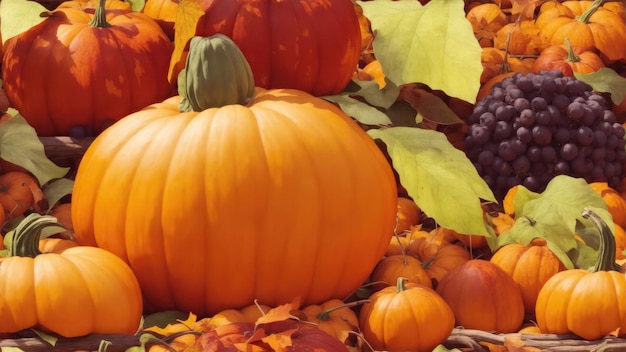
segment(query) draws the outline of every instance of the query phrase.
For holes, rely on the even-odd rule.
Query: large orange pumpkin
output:
[[[78,168],[72,197],[72,220],[79,243],[98,245],[122,257],[131,265],[141,284],[148,307],[155,309],[177,309],[202,315],[250,304],[256,299],[272,307],[300,296],[304,305],[347,296],[365,281],[386,250],[396,222],[397,190],[391,167],[372,139],[350,118],[333,104],[299,90],[254,88],[249,68],[238,68],[228,77],[228,67],[241,65],[243,55],[226,36],[192,39],[186,70],[178,84],[184,96],[177,96],[125,117],[96,138],[86,152]],[[211,108],[205,106],[218,95],[233,96],[234,102]],[[212,68],[218,79],[201,80],[200,74],[205,67]],[[201,103],[197,110],[180,111],[178,106],[190,101]],[[227,84],[231,89],[211,88],[209,84]],[[226,54],[225,61],[218,59],[219,53]],[[187,89],[199,86],[195,94]],[[215,96],[200,93],[216,91]],[[185,81],[184,76],[198,81]]]
[[[54,11],[41,23],[5,41],[2,69],[3,86],[10,102],[41,136],[69,135],[72,128],[82,127],[81,135],[97,133],[113,121],[153,103],[160,101],[171,95],[172,87],[167,76],[173,45],[155,21],[144,14],[128,10],[104,9],[105,0],[100,0],[95,13],[78,8],[62,8]]]
[[[352,1],[348,0],[209,0],[200,2],[200,9],[205,13],[198,21],[194,35],[205,36],[221,33],[231,38],[241,49],[251,66],[257,86],[265,88],[292,88],[302,90],[317,96],[337,94],[345,89],[357,67],[361,51],[361,31],[358,16]]]

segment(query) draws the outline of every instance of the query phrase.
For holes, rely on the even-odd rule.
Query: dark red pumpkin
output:
[[[207,0],[199,3],[205,14],[198,21],[195,35],[206,36],[221,33],[231,38],[243,52],[253,71],[256,85],[265,88],[292,88],[302,90],[317,96],[337,94],[345,88],[357,67],[361,49],[361,34],[358,16],[351,0]]]
[[[86,134],[97,133],[111,122],[172,95],[172,87],[167,77],[173,46],[171,42],[154,20],[141,13],[127,10],[104,9],[105,0],[101,0],[94,14],[92,9],[64,8],[53,11],[43,22],[18,35],[8,39],[5,43],[2,67],[3,86],[10,102],[41,136],[68,135],[73,127],[82,126]]]

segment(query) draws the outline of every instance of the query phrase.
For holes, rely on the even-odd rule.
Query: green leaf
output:
[[[349,96],[343,95],[336,95],[332,96],[325,96],[324,99],[338,104],[341,110],[361,123],[366,125],[379,126],[392,124],[389,117],[383,112],[374,107]]]
[[[378,83],[374,81],[353,80],[354,83],[358,85],[359,89],[349,94],[354,95],[362,96],[369,104],[386,109],[387,109],[396,101],[400,91],[398,87],[392,82],[388,80],[384,88],[380,90]]]
[[[536,238],[544,238],[549,246],[568,268],[585,266],[590,262],[595,263],[597,256],[593,248],[588,245],[593,245],[593,241],[586,245],[580,243],[574,236],[580,233],[587,236],[589,232],[581,230],[585,227],[590,227],[591,223],[581,215],[584,208],[589,207],[610,225],[613,221],[604,201],[587,183],[584,179],[561,175],[552,179],[543,192],[539,194],[528,191],[525,187],[519,186],[514,202],[516,203],[516,221],[509,231],[498,236],[498,245],[500,246],[510,243],[519,243],[526,245]]]
[[[67,195],[71,194],[73,190],[74,181],[66,178],[61,178],[52,181],[45,186],[43,190],[45,197],[48,202],[49,210],[51,210],[57,202]]]
[[[446,348],[445,346],[440,344],[433,349],[432,352],[462,352],[462,351],[456,348],[450,349]]]
[[[164,328],[169,324],[175,323],[179,321],[183,321],[187,319],[189,315],[177,310],[168,310],[151,314],[145,317],[143,324],[143,328],[157,327]]]
[[[392,122],[393,126],[398,127],[418,127],[418,123],[422,122],[421,118],[413,106],[405,100],[397,100],[386,112],[387,116],[389,117]]]
[[[37,179],[42,186],[51,180],[64,177],[67,173],[69,168],[60,167],[52,162],[46,155],[43,144],[32,127],[27,122],[20,114],[14,116],[0,125],[0,158],[23,167],[32,173]]]
[[[131,9],[136,12],[141,12],[145,6],[145,0],[125,0],[131,5]]]
[[[367,131],[373,138],[382,140],[386,145],[394,167],[398,174],[402,185],[407,189],[408,193],[425,213],[436,220],[439,225],[464,234],[491,236],[483,219],[481,200],[495,201],[494,195],[465,154],[451,145],[443,133],[431,130],[407,127],[392,127],[383,129],[374,129]]]
[[[612,69],[607,67],[603,67],[597,71],[587,74],[574,73],[575,78],[590,84],[594,91],[601,92],[610,93],[612,102],[617,105],[621,104],[626,94],[626,77],[620,76],[617,72]]]
[[[58,337],[55,336],[36,329],[31,329],[40,339],[52,346],[55,346],[58,341]]]
[[[2,43],[4,44],[7,39],[19,34],[44,21],[46,19],[40,15],[49,11],[46,8],[37,2],[25,0],[2,0],[0,3],[0,31],[2,34]]]
[[[397,85],[419,82],[428,85],[431,89],[444,91],[448,95],[474,104],[480,86],[480,78],[483,68],[481,61],[481,48],[475,37],[470,22],[465,18],[464,0],[432,0],[423,6],[416,0],[379,0],[377,1],[358,1],[376,34],[373,44],[374,50],[386,76]]]
[[[141,344],[140,346],[134,346],[129,348],[124,351],[127,352],[145,352],[147,351],[146,346],[148,343],[151,344],[155,344],[167,347],[171,347],[166,342],[149,333],[145,333],[141,335],[140,334],[139,340]]]

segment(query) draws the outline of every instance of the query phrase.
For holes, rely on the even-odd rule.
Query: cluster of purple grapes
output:
[[[563,174],[583,178],[588,182],[603,181],[615,188],[620,181],[626,156],[624,127],[617,120],[604,96],[596,92],[586,83],[556,71],[525,74],[517,73],[494,85],[489,95],[477,103],[467,122],[469,126],[465,142],[467,156],[474,164],[481,176],[493,191],[499,201],[511,187],[521,184],[534,192],[542,192],[553,177]]]

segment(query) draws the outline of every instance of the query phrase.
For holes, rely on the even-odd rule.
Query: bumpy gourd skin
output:
[[[113,121],[172,95],[172,86],[167,77],[173,45],[154,20],[139,12],[109,9],[95,14],[76,8],[63,8],[53,11],[44,21],[25,32],[6,41],[4,48],[2,67],[3,86],[11,103],[37,132],[40,136],[69,135],[71,127],[82,126],[91,133],[97,133]]]

